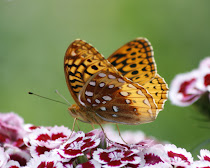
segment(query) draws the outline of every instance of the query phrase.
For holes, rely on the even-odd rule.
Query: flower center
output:
[[[69,147],[69,148],[74,149],[81,149],[81,146],[84,145],[84,142],[82,141],[78,142],[72,142]]]
[[[112,161],[115,160],[119,160],[124,157],[123,152],[112,152],[109,154],[109,158],[110,157]]]

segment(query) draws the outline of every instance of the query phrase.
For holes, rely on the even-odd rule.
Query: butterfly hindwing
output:
[[[156,76],[149,82],[143,85],[144,88],[147,89],[147,90],[152,96],[153,97],[156,104],[159,110],[162,110],[164,105],[164,103],[167,99],[168,93],[168,87],[165,81],[160,75],[156,74]]]
[[[148,93],[146,89],[145,89],[139,85],[134,83],[119,75],[108,71],[102,70],[90,78],[85,85],[81,91],[79,96],[81,103],[85,108],[90,109],[94,109],[91,113],[94,113],[101,119],[107,122],[112,122],[126,124],[137,124],[149,122],[153,121],[157,115],[157,108],[153,100],[152,96]]]

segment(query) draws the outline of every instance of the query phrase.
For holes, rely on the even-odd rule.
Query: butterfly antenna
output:
[[[50,100],[56,102],[70,106],[68,104],[60,101],[49,98],[43,96],[30,92],[28,92],[28,94],[34,95],[42,98]]]
[[[63,95],[58,92],[58,90],[55,90],[56,93],[68,103],[68,105],[72,106],[70,105],[72,105]]]

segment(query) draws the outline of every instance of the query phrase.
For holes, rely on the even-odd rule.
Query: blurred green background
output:
[[[199,61],[210,54],[210,0],[204,0],[197,1],[185,0],[168,1],[164,0],[152,0],[148,1],[136,0],[129,1],[125,0],[116,1],[108,0],[104,1],[90,0],[82,0],[78,1],[68,0],[0,0],[0,91],[1,95],[0,106],[0,112],[7,112],[14,111],[24,118],[26,123],[32,123],[36,125],[64,125],[71,128],[73,119],[68,113],[67,106],[26,94],[30,91],[52,98],[63,101],[55,92],[56,89],[73,104],[73,101],[66,85],[63,70],[63,62],[64,54],[69,44],[77,38],[81,38],[92,44],[106,57],[123,44],[137,37],[145,37],[149,39],[153,46],[159,74],[164,77],[169,85],[176,74],[190,71],[198,66]],[[171,105],[170,101],[167,101],[164,109],[159,115],[156,121],[148,124],[132,126],[120,125],[121,130],[142,130],[149,136],[153,136],[161,140],[165,140],[190,150],[210,137],[209,131],[210,125],[209,121],[191,106],[183,108]],[[80,123],[81,129],[87,131],[91,130],[91,125]]]

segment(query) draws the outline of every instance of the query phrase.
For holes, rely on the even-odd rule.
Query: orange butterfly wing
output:
[[[154,60],[154,56],[153,49],[150,43],[147,39],[143,38],[138,38],[134,40],[129,42],[121,47],[111,55],[108,59],[108,60],[112,65],[116,67],[119,72],[125,77],[129,78],[130,79],[134,82],[139,84],[142,85],[148,82],[153,78],[155,77],[156,71],[156,65]]]
[[[145,38],[138,38],[124,45],[112,54],[108,59],[111,64],[114,65],[123,76],[128,78],[134,82],[139,84],[146,88],[149,93],[151,94],[154,99],[156,104],[157,104],[159,110],[163,110],[164,103],[167,99],[168,89],[168,87],[166,83],[162,77],[158,74],[157,73],[156,66],[154,58],[154,54],[153,49],[150,42]]]
[[[101,119],[106,122],[111,122],[125,124],[138,124],[145,123],[153,121],[156,117],[158,113],[157,108],[151,95],[141,86],[132,82],[126,78],[122,77],[122,76],[115,73],[110,72],[107,70],[102,70],[89,79],[79,94],[79,98],[80,102],[84,105],[85,109],[89,109],[89,117],[97,119],[98,116],[101,123]]]
[[[107,68],[112,72],[118,73],[117,72],[117,71],[100,53],[94,48],[89,44],[82,40],[75,40],[75,41],[71,43],[67,50],[65,54],[64,61],[64,71],[67,85],[72,96],[77,104],[79,105],[80,103],[78,100],[78,95],[80,91],[85,84],[88,79],[93,75],[103,69],[107,69]]]

